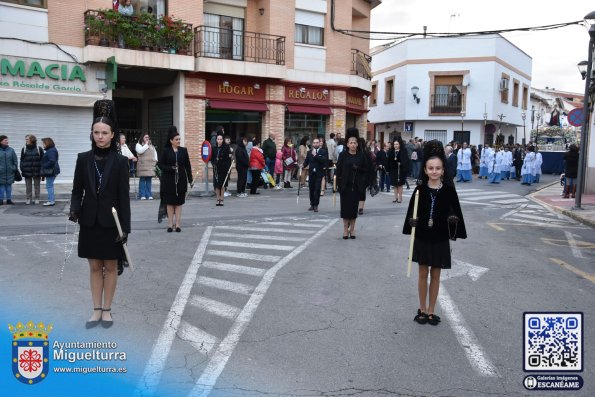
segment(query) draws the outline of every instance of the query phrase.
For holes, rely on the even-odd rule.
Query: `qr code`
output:
[[[583,313],[524,313],[524,371],[568,371],[579,372],[583,370]]]

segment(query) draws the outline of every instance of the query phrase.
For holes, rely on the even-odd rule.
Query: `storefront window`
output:
[[[299,113],[294,113],[286,112],[285,117],[285,137],[290,137],[294,145],[298,145],[302,137],[307,136],[311,139],[320,134],[325,134],[326,120],[327,116],[322,115]]]
[[[262,128],[262,118],[261,113],[257,112],[230,111],[225,110],[208,109],[206,116],[206,120],[205,139],[210,140],[211,132],[216,131],[219,126],[223,127],[226,135],[230,136],[232,143],[235,143],[240,136],[255,137],[262,140],[261,132]]]

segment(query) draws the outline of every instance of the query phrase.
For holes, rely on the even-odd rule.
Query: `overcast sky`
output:
[[[582,20],[585,15],[595,10],[595,0],[574,0],[564,1],[542,0],[536,1],[516,0],[483,1],[479,0],[383,0],[382,4],[372,11],[372,31],[407,32],[423,32],[423,25],[428,26],[428,32],[460,32],[493,30],[537,26]],[[532,57],[532,86],[536,88],[548,87],[583,94],[584,85],[577,68],[577,63],[587,59],[589,37],[586,27],[574,25],[567,27],[547,31],[506,33],[504,36],[522,50]],[[373,42],[373,46],[382,42]]]

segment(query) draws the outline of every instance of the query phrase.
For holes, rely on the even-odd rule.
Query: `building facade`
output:
[[[478,37],[409,39],[387,47],[373,50],[373,67],[372,90],[369,103],[369,121],[375,124],[374,136],[377,140],[388,141],[399,135],[405,140],[416,137],[426,140],[437,139],[445,143],[453,140],[477,145],[511,139],[521,143],[522,137],[517,134],[516,127],[523,126],[522,113],[528,109],[530,92],[532,61],[528,55],[500,35]]]
[[[121,17],[110,0],[0,0],[0,131],[9,136],[12,147],[21,147],[26,134],[54,137],[61,157],[62,178],[72,178],[76,153],[88,149],[92,106],[97,99],[108,97],[116,102],[119,128],[126,134],[131,148],[143,132],[149,132],[159,149],[165,144],[167,127],[176,125],[197,169],[201,169],[200,146],[220,126],[234,140],[243,135],[265,139],[274,132],[279,147],[287,137],[295,143],[302,137],[341,132],[353,125],[365,131],[371,73],[368,40],[338,33],[331,28],[332,24],[338,29],[370,30],[370,10],[381,2],[377,0],[345,0],[335,7],[334,0],[134,0],[132,17]]]

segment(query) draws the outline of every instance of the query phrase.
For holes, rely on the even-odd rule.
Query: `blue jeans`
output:
[[[385,185],[386,187],[386,191],[389,192],[390,190],[390,177],[387,171],[385,170],[381,170],[380,173],[380,187],[381,191],[384,190]]]
[[[12,198],[12,184],[0,184],[0,201],[4,200],[5,196],[7,200],[11,200]]]
[[[275,161],[277,160],[273,159],[265,158],[265,162],[267,169],[268,167],[268,171],[272,176],[274,173]]]
[[[152,177],[148,176],[146,177],[140,177],[139,180],[139,198],[145,197],[147,199],[152,196]]]
[[[46,187],[48,195],[48,202],[53,203],[55,202],[54,186],[55,176],[47,176],[46,179]]]

